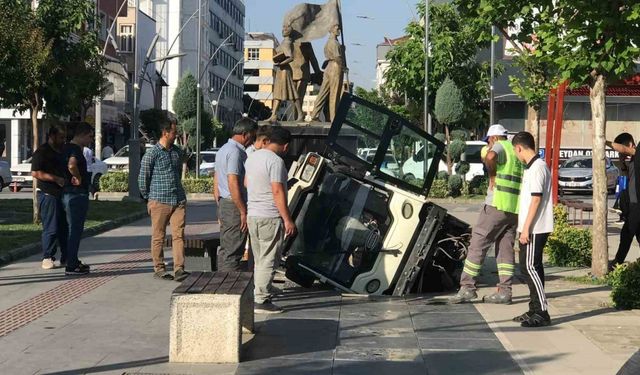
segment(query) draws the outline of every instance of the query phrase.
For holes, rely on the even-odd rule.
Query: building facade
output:
[[[273,88],[275,76],[275,71],[273,62],[273,58],[275,51],[279,44],[278,40],[273,33],[254,32],[250,32],[245,35],[245,43],[244,56],[245,60],[244,71],[244,93],[250,96],[254,100],[258,100],[268,107],[273,109]]]
[[[245,13],[244,1],[238,0],[203,0],[201,24],[202,45],[200,47],[201,55],[197,56],[198,48],[198,0],[171,1],[167,0],[153,0],[153,16],[156,21],[156,30],[159,36],[156,52],[157,56],[162,56],[180,53],[187,53],[182,57],[169,60],[164,63],[159,63],[158,71],[167,85],[163,88],[162,108],[173,112],[172,102],[179,80],[189,71],[196,77],[199,62],[201,66],[201,85],[205,102],[205,110],[211,110],[226,126],[230,126],[242,116],[244,23]]]

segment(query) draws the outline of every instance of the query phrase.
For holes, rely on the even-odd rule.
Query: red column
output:
[[[551,162],[552,156],[551,148],[553,143],[553,134],[555,114],[555,107],[556,89],[551,89],[548,101],[546,130],[545,153],[545,160],[549,169],[553,166]]]
[[[568,85],[566,81],[559,85],[557,92],[554,127],[553,133],[553,144],[552,148],[553,158],[552,156],[553,163],[551,168],[552,174],[552,181],[553,203],[558,204],[558,179],[559,157],[559,153],[561,145],[561,137],[563,121],[564,97],[565,92]]]

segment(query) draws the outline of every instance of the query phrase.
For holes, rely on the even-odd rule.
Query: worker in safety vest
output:
[[[514,244],[518,219],[517,214],[520,188],[523,172],[523,166],[516,156],[512,144],[507,139],[507,130],[501,125],[497,124],[490,127],[485,139],[488,143],[489,150],[484,161],[489,174],[489,184],[486,200],[477,222],[472,231],[472,236],[460,283],[460,288],[457,294],[449,298],[449,303],[459,303],[468,302],[477,298],[476,287],[476,279],[479,274],[487,252],[491,245],[495,244],[499,282],[497,292],[483,298],[483,302],[490,303],[510,304],[512,296],[512,281],[514,273]]]

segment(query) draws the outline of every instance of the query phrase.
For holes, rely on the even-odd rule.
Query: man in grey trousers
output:
[[[241,261],[247,238],[247,193],[244,185],[245,169],[244,164],[247,158],[246,147],[252,144],[258,127],[255,121],[248,118],[242,118],[233,126],[233,135],[226,144],[221,147],[216,156],[216,165],[214,194],[218,203],[220,226],[220,249],[218,269],[226,271],[242,271]]]
[[[253,310],[257,313],[270,314],[283,312],[281,308],[271,302],[271,295],[274,289],[272,283],[281,248],[284,238],[295,235],[296,227],[292,219],[287,202],[287,172],[285,164],[281,156],[286,153],[291,136],[290,131],[275,125],[271,130],[270,143],[251,154],[246,163],[246,175],[245,180],[248,190],[248,224],[254,261],[254,277],[255,283],[254,296],[255,306]]]

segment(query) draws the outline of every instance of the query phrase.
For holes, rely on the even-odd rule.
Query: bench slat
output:
[[[217,271],[219,272],[214,272],[213,278],[209,281],[208,285],[203,289],[202,293],[211,294],[215,294],[217,289],[220,287],[228,276],[228,272],[223,272]]]
[[[229,294],[230,289],[232,288],[236,281],[240,276],[241,272],[229,272],[227,277],[225,280],[216,291],[215,293],[218,294]]]
[[[188,291],[187,293],[201,293],[203,290],[209,283],[214,276],[215,274],[211,272],[204,272],[200,278],[194,283]]]
[[[175,289],[173,293],[187,293],[187,292],[191,287],[193,285],[196,283],[203,273],[204,272],[193,272]]]
[[[229,289],[228,294],[242,294],[247,287],[250,283],[252,278],[252,273],[250,272],[241,272],[240,275],[232,287]]]

